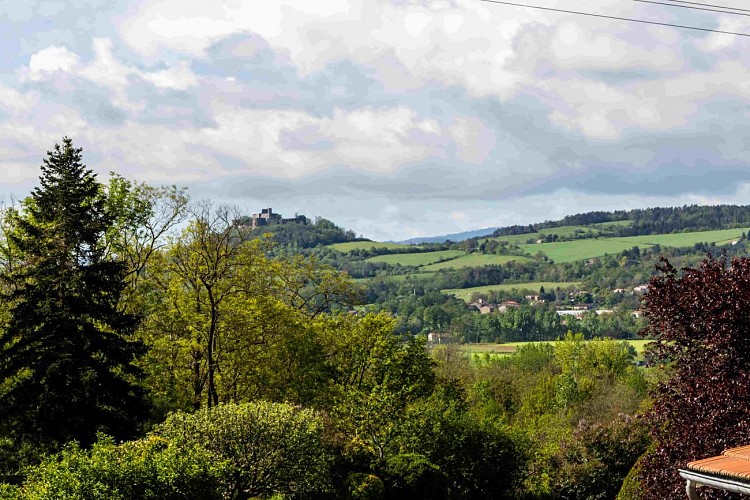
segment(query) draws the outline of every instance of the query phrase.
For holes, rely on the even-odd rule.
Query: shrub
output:
[[[181,445],[156,437],[115,445],[111,438],[101,437],[90,451],[84,450],[74,443],[67,445],[60,453],[50,456],[39,465],[30,469],[25,483],[17,491],[17,496],[2,497],[28,500],[54,500],[63,498],[67,500],[158,500],[221,499],[226,481],[226,464],[202,448]]]
[[[230,464],[230,496],[237,495],[259,496],[279,493],[292,496],[328,491],[330,482],[330,460],[322,441],[323,431],[322,421],[313,411],[300,409],[288,404],[263,402],[240,404],[225,404],[200,410],[193,414],[179,412],[169,416],[166,421],[155,429],[156,434],[190,445],[202,446]]]

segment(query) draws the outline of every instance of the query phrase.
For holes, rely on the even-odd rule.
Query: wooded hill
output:
[[[587,337],[602,336],[631,339],[643,325],[633,315],[640,306],[640,288],[649,280],[661,256],[667,257],[678,266],[695,264],[708,254],[746,255],[750,207],[721,205],[642,209],[627,211],[585,213],[532,225],[501,228],[491,237],[472,238],[461,242],[427,243],[416,245],[353,240],[307,248],[294,244],[278,251],[304,254],[347,273],[362,285],[367,309],[388,311],[397,317],[399,332],[406,334],[426,333],[430,331],[448,332],[465,341],[518,341],[556,338],[572,327]],[[522,306],[505,314],[502,322],[493,315],[484,317],[465,305],[479,299],[494,305],[510,299]],[[593,316],[561,320],[555,311],[585,304],[593,310],[609,310],[614,313],[608,318]]]

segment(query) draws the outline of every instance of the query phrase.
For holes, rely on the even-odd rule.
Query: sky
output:
[[[23,197],[36,184],[45,152],[67,135],[83,150],[84,162],[105,181],[110,171],[136,181],[187,186],[193,198],[237,205],[250,214],[268,206],[288,217],[296,213],[324,217],[362,236],[378,240],[394,240],[549,220],[587,211],[693,204],[746,203],[750,202],[750,37],[634,23],[468,0],[299,0],[227,1],[151,0],[119,2],[100,0],[50,1],[0,0],[0,198]],[[631,0],[517,0],[534,5],[750,34],[750,17],[694,10]],[[739,0],[704,0],[713,5],[743,7]]]

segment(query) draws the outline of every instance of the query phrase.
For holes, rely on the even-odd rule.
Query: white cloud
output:
[[[79,62],[79,57],[65,47],[55,46],[50,46],[31,55],[28,66],[31,79],[37,79],[55,72],[69,72],[73,70]]]
[[[196,75],[192,71],[189,64],[183,61],[177,65],[167,69],[154,72],[139,72],[140,76],[151,83],[160,88],[164,88],[180,90],[187,90],[188,88],[196,86],[198,79]]]

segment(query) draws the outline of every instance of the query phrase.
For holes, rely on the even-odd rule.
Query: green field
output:
[[[743,231],[748,232],[747,228],[734,229],[670,234],[639,236],[620,238],[618,240],[626,242],[632,245],[656,245],[676,247],[682,247],[691,246],[697,243],[705,242],[710,243],[727,243],[739,239]]]
[[[560,242],[521,245],[522,249],[529,255],[533,255],[540,251],[555,262],[570,262],[597,257],[607,254],[617,254],[634,246],[645,247],[656,245],[676,247],[688,247],[700,242],[715,243],[726,243],[739,238],[744,229],[731,229],[723,230],[655,235],[614,238],[588,239]]]
[[[463,257],[459,257],[445,262],[436,263],[419,268],[424,271],[436,271],[446,269],[455,269],[471,267],[480,267],[490,265],[498,265],[505,264],[512,261],[518,261],[529,260],[528,258],[520,256],[504,255],[476,254],[468,254]]]
[[[402,282],[408,279],[412,280],[416,280],[424,278],[433,279],[435,275],[430,272],[412,272],[412,273],[396,275],[386,275],[378,277],[356,278],[352,279],[356,283],[365,284],[376,279],[382,279],[389,282]]]
[[[446,250],[442,251],[413,253],[405,253],[381,255],[366,259],[366,262],[379,263],[385,263],[393,265],[409,266],[413,266],[417,267],[432,264],[442,260],[453,259],[466,255],[466,252],[459,250]]]
[[[524,244],[531,239],[536,240],[547,235],[556,234],[560,237],[571,237],[578,231],[583,231],[584,233],[591,231],[598,235],[602,231],[585,226],[562,226],[560,227],[545,229],[538,232],[523,234],[502,236],[498,237],[482,239],[478,241],[481,242],[490,240],[499,241],[506,241],[517,245]]]
[[[395,250],[408,248],[412,248],[414,246],[404,244],[384,242],[362,241],[356,241],[352,242],[338,243],[335,244],[327,245],[328,248],[331,248],[340,252],[345,253],[355,250],[369,250],[373,248],[384,248],[390,250]]]
[[[527,344],[536,344],[540,343],[549,344],[553,344],[557,341],[544,341],[542,342],[517,342],[501,344],[490,343],[470,344],[465,344],[461,345],[461,349],[465,352],[472,355],[479,355],[488,354],[491,356],[513,354],[518,347]],[[637,359],[642,358],[643,356],[645,345],[651,342],[651,340],[637,339],[639,340],[624,340],[635,348],[638,354]]]
[[[471,296],[475,293],[488,293],[493,290],[498,291],[509,291],[513,289],[522,290],[528,290],[536,294],[542,286],[548,291],[558,288],[564,289],[568,287],[576,287],[581,284],[578,282],[530,282],[532,283],[510,284],[506,284],[483,286],[461,289],[445,289],[440,291],[443,293],[453,295],[467,302],[471,301]]]

